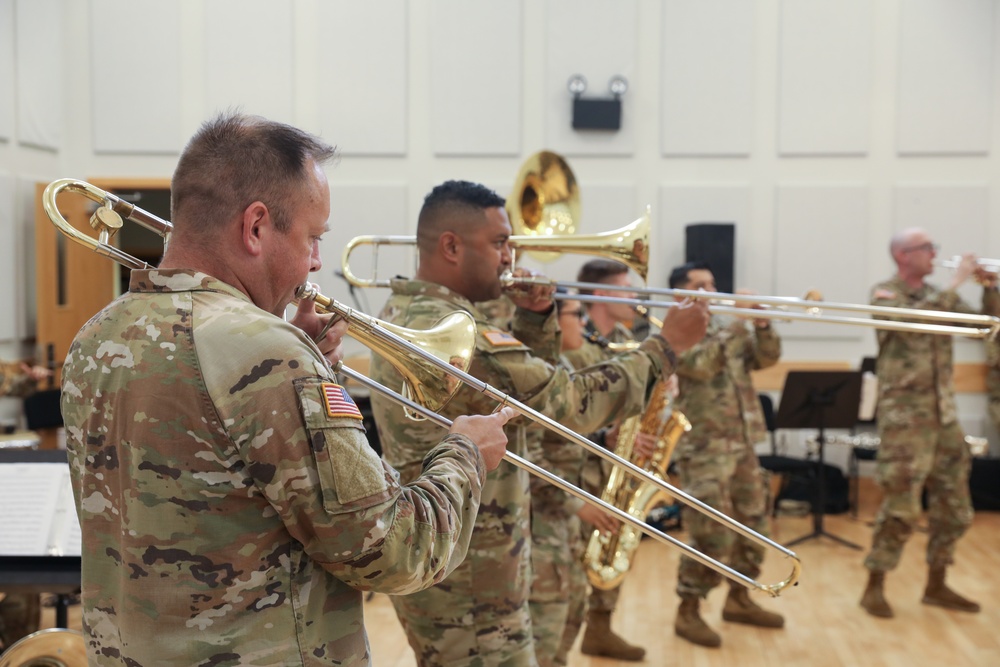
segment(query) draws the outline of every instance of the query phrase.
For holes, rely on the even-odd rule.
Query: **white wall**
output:
[[[918,223],[932,230],[948,255],[971,249],[989,257],[1000,253],[998,122],[997,12],[993,0],[763,0],[369,0],[0,0],[0,180],[15,198],[0,205],[0,234],[18,244],[18,265],[0,267],[20,288],[0,292],[0,312],[14,313],[15,331],[3,354],[33,334],[30,184],[58,177],[169,177],[184,141],[213,111],[236,105],[300,125],[342,146],[344,158],[331,172],[334,218],[320,285],[339,299],[348,295],[332,274],[344,242],[359,231],[410,233],[423,196],[436,182],[455,177],[479,180],[506,194],[524,157],[544,147],[565,154],[581,185],[584,233],[625,225],[651,203],[654,222],[652,284],[663,285],[668,268],[682,259],[684,224],[729,219],[737,224],[736,283],[761,292],[798,296],[813,286],[833,300],[865,302],[869,285],[891,273],[885,246],[892,230]],[[582,133],[571,130],[567,78],[583,73],[593,95],[603,94],[610,76],[621,73],[630,81],[619,133]],[[876,349],[869,331],[786,325],[786,359],[857,360]],[[984,424],[982,396],[960,396],[964,419]],[[982,359],[980,344],[960,342],[959,361]],[[564,258],[550,269],[558,277],[571,277],[579,262]]]

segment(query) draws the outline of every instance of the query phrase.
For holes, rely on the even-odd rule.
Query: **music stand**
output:
[[[857,423],[860,400],[861,376],[860,371],[790,371],[786,377],[776,421],[777,428],[814,428],[818,430],[818,476],[815,501],[812,506],[813,512],[813,531],[788,543],[788,547],[809,539],[825,536],[845,546],[861,550],[861,546],[826,532],[822,526],[826,503],[825,446],[825,428],[851,428]]]

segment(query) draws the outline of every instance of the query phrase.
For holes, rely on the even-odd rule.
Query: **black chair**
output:
[[[771,456],[777,456],[776,437],[776,424],[774,406],[773,401],[769,395],[764,393],[759,393],[758,395],[761,406],[766,428],[769,434],[771,445]]]
[[[770,496],[770,513],[773,514],[779,498],[784,492],[788,484],[788,478],[796,474],[800,475],[809,470],[812,464],[804,460],[778,454],[776,434],[777,428],[773,401],[770,396],[764,393],[759,393],[758,396],[760,401],[766,428],[769,434],[771,442],[771,455],[758,456],[761,467],[771,473],[778,482],[779,487],[776,491],[768,490]]]

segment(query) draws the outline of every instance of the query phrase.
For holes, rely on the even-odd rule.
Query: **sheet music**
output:
[[[80,531],[71,486],[68,466],[64,463],[5,463],[0,466],[0,510],[2,514],[0,534],[0,556],[80,555],[81,550]]]

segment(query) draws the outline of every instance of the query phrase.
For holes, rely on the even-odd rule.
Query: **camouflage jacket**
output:
[[[440,285],[425,282],[395,280],[392,284],[392,294],[379,317],[392,323],[415,329],[430,328],[441,318],[456,310],[468,311],[477,322],[477,342],[470,374],[579,433],[591,432],[617,414],[626,415],[640,412],[649,390],[664,368],[670,372],[665,345],[652,340],[641,348],[583,372],[572,373],[549,362],[558,359],[559,337],[555,313],[545,316],[518,309],[512,323],[512,334],[497,328],[468,300]],[[479,628],[505,624],[505,617],[528,618],[529,503],[527,473],[504,461],[487,479],[467,560],[439,586],[399,601],[427,624],[445,625],[458,617],[471,634]],[[395,402],[373,395],[372,404],[386,460],[400,471],[404,480],[409,479],[438,436],[439,428],[431,423],[409,421]],[[449,418],[467,414],[489,414],[497,402],[471,387],[463,386],[441,413]],[[388,363],[375,356],[371,366],[373,379],[394,389],[400,388],[400,377]],[[522,418],[512,433],[509,426],[509,452],[525,456]]]
[[[879,348],[876,370],[879,381],[879,398],[877,412],[879,426],[908,427],[932,417],[941,424],[950,424],[957,420],[953,381],[953,342],[951,336],[881,330],[877,330]],[[926,283],[918,289],[913,289],[897,276],[873,286],[871,294],[871,305],[970,313],[977,312],[963,301],[954,290],[940,290]],[[983,314],[1000,315],[1000,294],[995,288],[983,290]]]
[[[464,558],[486,473],[480,453],[467,438],[452,435],[431,447],[405,487],[367,444],[357,407],[336,385],[326,360],[301,330],[255,307],[242,292],[205,274],[179,270],[132,271],[130,291],[95,316],[79,332],[69,352],[63,372],[63,409],[74,489],[83,533],[83,617],[91,665],[370,665],[370,652],[363,623],[362,590],[404,595],[441,580]]]
[[[766,438],[766,430],[759,399],[751,381],[750,371],[769,367],[777,363],[781,352],[780,338],[772,327],[750,329],[745,321],[712,316],[705,337],[696,345],[679,355],[677,371],[679,394],[674,404],[691,422],[693,429],[681,439],[678,449],[702,446],[712,439],[732,440],[752,445]]]
[[[0,361],[0,396],[8,396],[23,397],[33,393],[37,385],[36,381],[23,371],[20,361],[9,362],[5,361]]]

